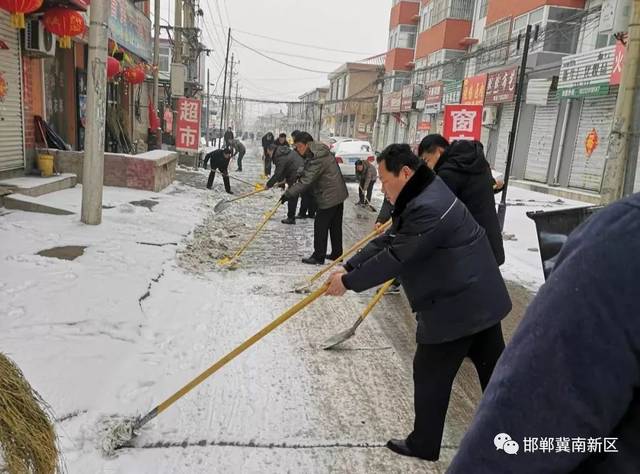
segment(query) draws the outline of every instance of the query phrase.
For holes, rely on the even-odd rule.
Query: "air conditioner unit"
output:
[[[38,57],[46,57],[55,56],[56,48],[56,35],[49,32],[44,29],[43,23],[37,19],[29,19],[26,23],[23,35],[24,54],[29,56]]]
[[[483,108],[483,112],[482,121],[482,125],[489,126],[495,125],[497,121],[497,108],[494,106],[488,106]]]

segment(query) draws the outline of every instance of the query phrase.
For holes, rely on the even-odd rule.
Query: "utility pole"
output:
[[[229,79],[229,94],[228,98],[229,110],[231,112],[232,96],[233,85],[234,71],[234,53],[232,53],[231,62],[231,67]],[[227,115],[228,119],[227,120],[228,124],[232,123],[231,122],[230,118],[232,118],[232,112]]]
[[[174,38],[173,59],[173,63],[183,64],[182,27],[182,0],[175,0],[174,23],[174,31],[175,33]]]
[[[381,122],[382,110],[383,97],[384,83],[384,76],[382,73],[382,77],[379,78],[378,91],[378,98],[376,110],[376,117],[374,125],[373,135],[372,139],[373,141],[372,146],[373,144],[374,151],[377,151]]]
[[[159,54],[160,32],[160,0],[154,0],[154,42],[153,59],[154,69],[153,80],[152,103],[153,109],[155,114],[158,114],[159,96]],[[155,131],[156,145],[157,150],[161,148],[162,139],[161,128],[157,128]]]
[[[238,126],[239,122],[239,112],[238,105],[239,105],[238,101],[239,93],[238,91],[239,81],[236,81],[235,103],[234,106],[234,122],[236,130],[240,130],[240,127]]]
[[[518,125],[523,93],[530,42],[532,30],[532,26],[529,24],[526,30],[524,46],[519,74],[514,114],[512,126],[509,136],[508,149],[503,189],[500,203],[498,207],[498,218],[501,231],[504,229],[504,225],[506,214],[506,202],[510,172],[511,172],[516,135]]]
[[[320,100],[319,109],[319,116],[318,131],[317,138],[320,142],[321,140],[322,120],[324,103],[322,99]]]
[[[634,0],[632,15],[628,30],[628,44],[623,64],[622,76],[617,99],[615,114],[610,135],[602,187],[601,200],[602,204],[610,204],[623,196],[625,173],[631,150],[633,119],[634,102],[639,100],[638,95],[640,88],[640,0]]]
[[[81,220],[84,224],[97,225],[101,224],[102,214],[103,180],[104,176],[104,150],[106,102],[107,73],[106,69],[110,2],[102,1],[94,4],[90,11],[89,47],[87,83],[87,116],[92,118],[87,123],[84,148]]]
[[[209,144],[209,135],[210,113],[210,71],[211,70],[207,69],[207,89],[206,96],[207,100],[206,105],[206,118],[205,139],[208,146]]]
[[[228,33],[226,53],[225,61],[224,74],[223,90],[220,120],[220,139],[219,137],[220,148],[222,148],[223,133],[225,109],[226,94],[227,76],[227,72],[229,56],[230,45],[231,35],[231,28],[229,28]]]

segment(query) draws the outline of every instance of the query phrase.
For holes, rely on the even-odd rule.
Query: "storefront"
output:
[[[525,171],[525,179],[544,183],[548,181],[549,166],[551,161],[555,136],[559,113],[559,104],[554,79],[532,79],[528,82],[526,97],[526,104],[535,106],[534,116],[531,137]]]
[[[563,58],[558,87],[558,97],[562,100],[580,100],[580,112],[570,169],[568,186],[600,193],[610,133],[615,111],[618,86],[611,86],[615,55],[616,45],[596,50]]]
[[[10,23],[9,15],[5,10],[0,10],[0,172],[24,169],[25,165],[22,94],[22,83],[21,53],[18,32]]]

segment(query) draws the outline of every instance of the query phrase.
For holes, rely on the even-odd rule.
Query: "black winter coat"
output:
[[[447,185],[452,192],[463,202],[479,225],[484,228],[498,265],[503,265],[505,258],[502,236],[496,211],[495,199],[493,187],[495,183],[489,164],[485,158],[483,147],[480,142],[463,140],[453,142],[443,153],[435,167],[435,172]]]
[[[207,154],[204,159],[203,166],[206,170],[207,164],[210,161],[211,168],[222,166],[228,166],[230,159],[225,158],[223,149],[217,149],[212,152]]]
[[[474,220],[465,206],[432,171],[422,165],[401,191],[394,208],[392,226],[386,233],[370,242],[364,249],[349,260],[345,266],[348,272],[342,279],[347,288],[360,292],[379,285],[398,276],[413,310],[417,313],[417,343],[432,344],[452,341],[487,329],[502,320],[511,311],[511,301],[484,231]]]
[[[572,473],[589,474],[640,473],[640,319],[638,315],[638,277],[640,270],[640,193],[600,210],[572,233],[560,252],[554,269],[529,306],[512,339],[499,360],[473,420],[449,469],[449,474],[507,474]],[[524,437],[571,440],[572,453],[549,451],[524,452]],[[520,445],[518,455],[508,455],[495,449],[492,442],[497,433],[507,433]],[[575,438],[596,440],[596,452],[575,447]],[[618,438],[615,447],[619,452],[604,452],[604,438]]]
[[[263,150],[265,155],[267,154],[267,151],[270,145],[274,143],[275,141],[274,135],[270,132],[268,132],[263,136],[261,141],[262,143]]]
[[[279,146],[274,152],[272,159],[275,166],[275,171],[273,175],[266,184],[267,189],[274,186],[278,183],[286,182],[288,186],[294,185],[301,174],[304,166],[304,159],[295,150],[291,150],[289,147]]]
[[[228,130],[226,131],[225,132],[223,137],[226,144],[227,143],[228,143],[234,139],[234,134],[232,131]]]

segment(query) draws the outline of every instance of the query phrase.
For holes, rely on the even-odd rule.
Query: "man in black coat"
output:
[[[432,171],[415,156],[408,145],[390,145],[378,156],[379,174],[386,196],[394,206],[392,226],[386,233],[370,242],[364,249],[349,260],[344,267],[329,277],[327,295],[340,296],[350,289],[359,293],[397,277],[400,279],[412,309],[417,313],[417,348],[414,361],[415,415],[414,431],[404,440],[389,440],[387,447],[399,454],[434,461],[438,459],[445,419],[453,381],[464,358],[469,356],[476,367],[482,388],[487,385],[504,345],[500,322],[511,311],[511,301],[484,231],[474,220],[465,206]]]
[[[295,136],[295,146],[298,154],[305,157],[304,167],[299,180],[282,195],[282,203],[297,197],[304,192],[311,189],[317,202],[318,208],[314,223],[314,253],[308,258],[302,259],[302,263],[319,265],[324,263],[325,258],[336,259],[343,253],[342,230],[344,203],[348,196],[348,190],[342,174],[333,156],[326,145],[314,141],[310,134],[303,132]],[[327,255],[327,240],[330,235],[331,242],[331,254]]]
[[[267,132],[262,138],[263,155],[264,167],[264,173],[267,177],[271,175],[271,158],[268,154],[269,147],[274,144],[275,140],[274,136],[272,132]]]
[[[228,147],[223,149],[218,149],[206,155],[204,161],[203,167],[206,169],[207,165],[207,161],[211,163],[211,169],[207,184],[207,189],[212,189],[213,183],[215,178],[216,170],[219,170],[223,176],[224,187],[227,193],[232,194],[228,172],[228,168],[229,162],[232,156],[232,150]]]
[[[304,159],[294,150],[292,150],[288,147],[273,145],[270,151],[272,154],[272,160],[275,165],[275,171],[273,175],[265,185],[269,189],[279,183],[286,183],[288,187],[292,187],[296,182],[302,173],[304,165]],[[298,199],[296,196],[288,200],[288,207],[287,218],[281,221],[283,224],[296,224],[295,218]]]
[[[233,143],[231,143],[234,139],[234,134],[231,127],[228,127],[223,136],[225,144],[225,147],[229,147]]]
[[[443,137],[437,134],[433,134],[425,137],[420,144],[418,151],[419,157],[425,161],[447,185],[452,192],[464,203],[473,217],[486,232],[498,265],[502,265],[505,260],[505,256],[501,231],[496,211],[494,192],[497,185],[492,175],[489,163],[486,161],[482,144],[477,141],[457,140],[451,144]]]
[[[472,423],[450,467],[449,474],[505,474],[574,473],[593,474],[640,473],[640,319],[638,315],[638,277],[640,270],[640,194],[635,194],[596,213],[572,233],[560,252],[554,269],[530,305],[496,368]],[[495,449],[493,439],[502,432],[512,439],[511,450]],[[511,454],[516,448],[518,444],[518,455]],[[540,444],[544,438],[546,449]]]

